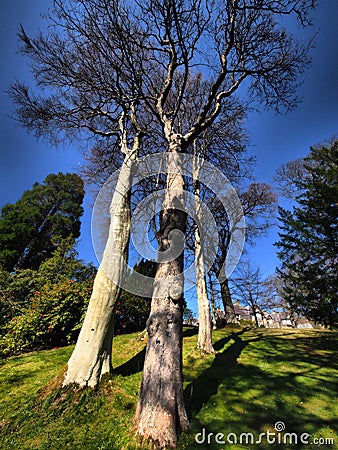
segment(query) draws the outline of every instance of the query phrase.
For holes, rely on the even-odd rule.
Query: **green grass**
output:
[[[251,330],[231,328],[214,332],[214,345],[217,352],[215,356],[204,356],[195,350],[197,336],[192,329],[185,330],[184,347],[184,383],[186,402],[191,421],[191,432],[181,435],[179,449],[271,449],[275,447],[264,440],[259,444],[216,444],[214,436],[222,432],[225,440],[229,433],[235,433],[239,442],[241,433],[252,433],[258,440],[258,435],[269,430],[274,431],[274,424],[278,421],[285,422],[286,432],[307,433],[313,437],[334,439],[336,445],[322,445],[321,448],[338,448],[338,425],[337,378],[338,372],[337,343],[338,333],[313,330],[302,331],[284,330]],[[137,448],[133,435],[133,420],[141,378],[141,372],[144,356],[144,343],[137,341],[134,334],[116,337],[114,344],[114,361],[115,373],[112,380],[106,382],[103,388],[96,392],[84,391],[73,394],[53,389],[53,384],[43,387],[62,371],[72,351],[72,347],[32,353],[3,360],[0,364],[0,449],[51,449],[120,450]],[[209,445],[195,443],[195,435],[204,429],[211,436]],[[288,445],[277,448],[312,448],[315,446]]]

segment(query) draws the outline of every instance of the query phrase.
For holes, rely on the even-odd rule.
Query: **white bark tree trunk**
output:
[[[133,173],[137,158],[136,151],[127,151],[120,172],[110,208],[111,220],[108,237],[101,264],[96,276],[91,297],[85,318],[74,350],[69,360],[63,383],[63,386],[75,385],[80,388],[97,386],[103,375],[112,373],[112,343],[114,331],[114,319],[116,302],[119,295],[121,282],[124,276],[124,265],[127,260],[130,231],[130,189],[132,185]]]
[[[208,354],[212,354],[215,353],[212,343],[212,330],[210,312],[210,306],[207,291],[206,281],[205,264],[202,244],[201,241],[201,234],[197,225],[195,231],[195,260],[196,282],[196,289],[198,306],[199,322],[199,326],[197,348],[202,351]],[[194,189],[195,207],[197,219],[201,222],[202,218],[201,210],[200,189],[200,184],[198,180],[199,174],[199,167],[194,167]]]

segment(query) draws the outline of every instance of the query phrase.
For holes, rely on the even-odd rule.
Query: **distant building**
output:
[[[301,318],[297,319],[297,324],[293,321],[289,313],[284,311],[280,312],[274,312],[262,311],[256,313],[258,321],[258,325],[268,328],[284,328],[288,327],[299,328],[313,328],[313,324],[310,323],[307,319]],[[241,305],[237,300],[233,303],[235,315],[231,323],[240,324],[243,320],[255,322],[255,317],[252,308],[249,306],[245,306]],[[219,323],[225,323],[225,315],[224,310],[217,308],[215,311],[216,321]]]

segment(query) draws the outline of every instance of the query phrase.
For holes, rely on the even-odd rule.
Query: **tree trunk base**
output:
[[[75,369],[70,371],[69,365],[67,371],[64,377],[63,383],[63,387],[73,386],[75,389],[90,388],[96,388],[99,384],[103,377],[108,376],[112,374],[112,370],[111,359],[110,355],[100,355],[94,364],[92,360],[90,365],[83,365],[79,362],[73,362]]]
[[[198,343],[196,347],[200,352],[207,354],[214,354],[216,353],[211,343],[204,344],[200,344]]]
[[[143,408],[142,417],[139,417],[138,411],[136,416],[137,430],[137,435],[141,440],[141,442],[146,442],[152,444],[157,449],[175,449],[177,446],[177,432],[176,434],[177,425],[173,420],[173,415],[167,412],[167,410],[160,407],[154,408],[150,406]],[[186,417],[184,420],[180,420],[180,431],[188,431],[189,427],[189,422]]]
[[[189,423],[184,402],[182,368],[182,305],[168,299],[153,299],[153,311],[147,322],[148,338],[143,375],[136,415],[137,435],[142,439],[153,443],[154,447],[162,449],[176,447],[179,432],[188,429]]]

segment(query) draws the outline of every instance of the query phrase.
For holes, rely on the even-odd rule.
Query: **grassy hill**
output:
[[[321,438],[321,448],[338,448],[338,423],[337,380],[338,370],[337,343],[338,333],[313,330],[283,330],[227,328],[213,333],[216,356],[204,356],[195,350],[197,336],[195,329],[186,329],[184,333],[184,372],[186,401],[191,421],[191,431],[181,436],[179,449],[272,449],[285,439],[288,444],[278,447],[288,449],[314,447],[300,443],[300,436],[306,432],[312,437],[303,436],[309,443]],[[36,352],[3,360],[0,364],[0,449],[105,450],[136,449],[136,443],[133,437],[133,419],[140,383],[145,344],[135,339],[136,335],[122,335],[114,339],[115,375],[99,390],[78,392],[74,395],[54,389],[55,383],[46,384],[62,371],[72,351],[72,347]],[[286,436],[285,432],[297,434],[298,446],[290,443],[295,436]],[[276,422],[284,422],[276,425],[281,431],[285,425],[285,430],[278,433],[275,428]],[[269,430],[270,444],[263,435]],[[258,444],[251,443],[251,438],[262,441]],[[334,440],[335,444],[331,445],[327,439]]]

